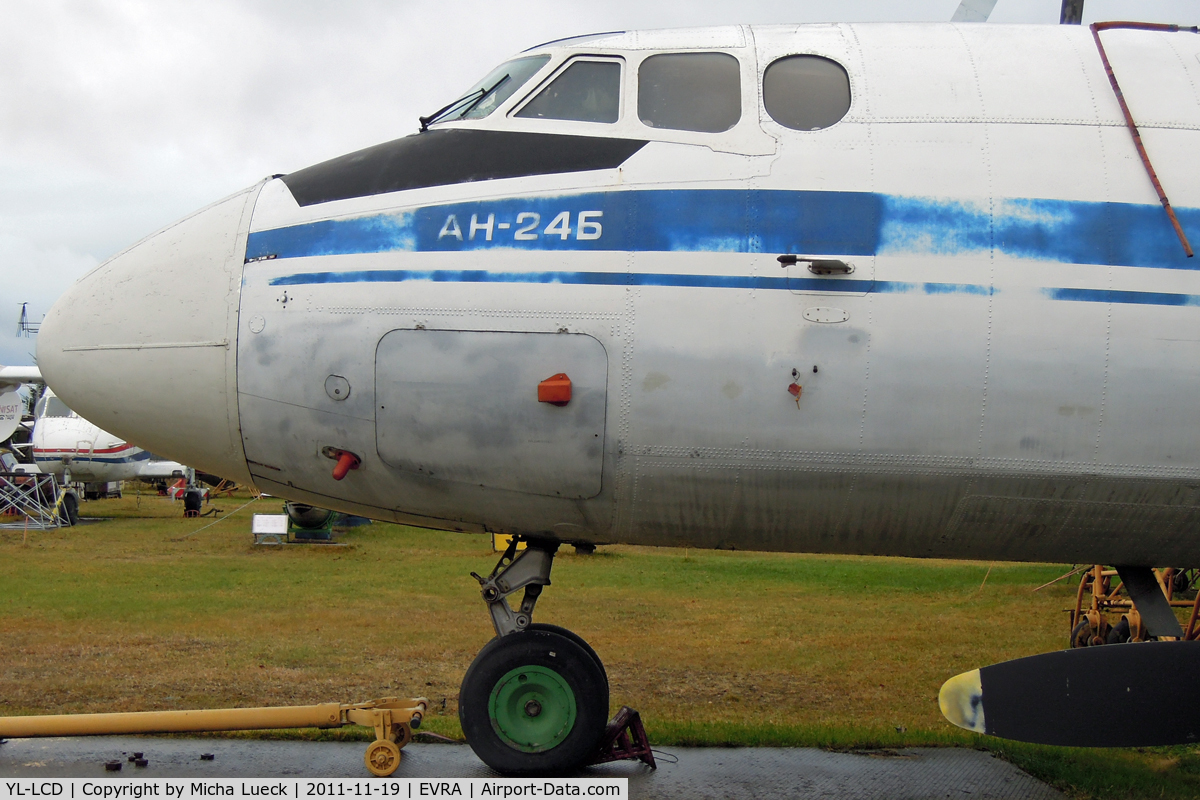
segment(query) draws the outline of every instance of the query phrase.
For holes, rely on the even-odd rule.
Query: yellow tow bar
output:
[[[307,706],[111,713],[0,717],[0,738],[20,738],[101,735],[229,731],[292,728],[337,728],[351,723],[374,728],[376,739],[368,746],[364,759],[366,767],[376,776],[385,777],[395,772],[401,760],[401,749],[412,740],[412,730],[420,726],[428,701],[424,698],[405,699],[389,697],[356,704],[327,703]]]

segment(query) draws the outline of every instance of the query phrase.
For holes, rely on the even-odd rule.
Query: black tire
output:
[[[1121,620],[1114,626],[1110,629],[1106,639],[1106,644],[1121,644],[1129,642],[1131,637],[1131,632],[1129,622],[1127,616],[1122,616]]]
[[[607,721],[608,695],[607,681],[595,657],[569,637],[551,630],[529,630],[493,639],[481,650],[465,674],[459,696],[459,717],[465,737],[478,758],[502,774],[514,776],[542,776],[571,774],[594,756]]]
[[[578,634],[570,630],[555,625],[543,623],[532,623],[526,628],[526,632],[533,631],[546,631],[566,637],[579,646],[592,658],[604,679],[604,688],[606,700],[606,714],[607,708],[609,685],[606,670],[601,659],[589,643]]]
[[[197,516],[203,505],[203,494],[200,489],[192,487],[184,490],[183,501],[185,516]]]
[[[79,521],[78,504],[78,498],[72,493],[65,493],[63,497],[59,512],[61,522],[66,525],[71,526],[77,525]]]
[[[1075,648],[1092,646],[1092,640],[1096,633],[1094,629],[1086,617],[1075,625],[1071,632],[1070,639],[1070,648]]]

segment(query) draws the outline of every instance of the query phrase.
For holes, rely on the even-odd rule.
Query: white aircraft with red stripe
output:
[[[145,478],[168,478],[183,474],[186,468],[179,462],[155,460],[151,453],[100,428],[71,409],[48,386],[35,407],[35,420],[31,444],[33,461],[41,472],[57,475],[65,484],[72,481],[98,483]],[[24,368],[28,373],[26,382],[38,382],[37,368]]]
[[[36,406],[32,443],[34,461],[42,472],[68,476],[67,480],[90,482],[118,481],[136,478],[151,456],[148,452],[102,429],[77,414],[48,388]]]

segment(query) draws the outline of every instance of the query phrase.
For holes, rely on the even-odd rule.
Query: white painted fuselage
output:
[[[1075,27],[910,24],[745,27],[604,35],[531,49],[547,62],[486,118],[433,124],[427,133],[257,185],[197,213],[118,255],[78,282],[50,311],[39,334],[38,362],[50,383],[74,408],[155,451],[283,497],[349,512],[443,528],[553,535],[571,541],[1148,565],[1200,564],[1200,424],[1200,260],[1185,257],[1137,153],[1088,30]],[[1109,30],[1104,41],[1153,163],[1193,244],[1200,244],[1200,35]],[[651,125],[650,88],[639,83],[648,58],[679,52],[722,53],[737,60],[736,122],[710,133]],[[762,75],[778,60],[800,53],[836,61],[849,76],[852,102],[843,118],[816,131],[787,128],[763,107]],[[616,122],[565,121],[520,114],[555,77],[579,59],[618,65],[621,91]],[[565,407],[537,402],[537,383],[560,372],[571,377],[574,395]],[[786,255],[842,261],[852,273],[818,274]],[[362,463],[339,482],[331,474],[337,451],[353,452]]]

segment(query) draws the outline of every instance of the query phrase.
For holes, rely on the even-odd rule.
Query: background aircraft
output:
[[[40,471],[55,474],[64,482],[102,483],[138,479],[166,479],[183,476],[188,469],[178,462],[157,460],[148,452],[101,429],[69,408],[51,389],[47,388],[36,405],[32,445],[33,459]]]
[[[189,476],[189,468],[177,462],[163,460],[101,429],[69,408],[49,387],[45,387],[35,405],[32,430],[27,444],[13,444],[14,449],[26,450],[30,463],[13,465],[17,471],[33,471],[55,475],[61,485],[74,483],[103,484],[129,480],[165,480]],[[12,427],[0,441],[7,441],[20,424],[25,402],[15,390],[20,384],[42,384],[41,372],[35,367],[0,367],[0,381],[9,391],[0,397],[0,420]],[[63,502],[65,518],[77,523],[79,498],[71,489]]]

